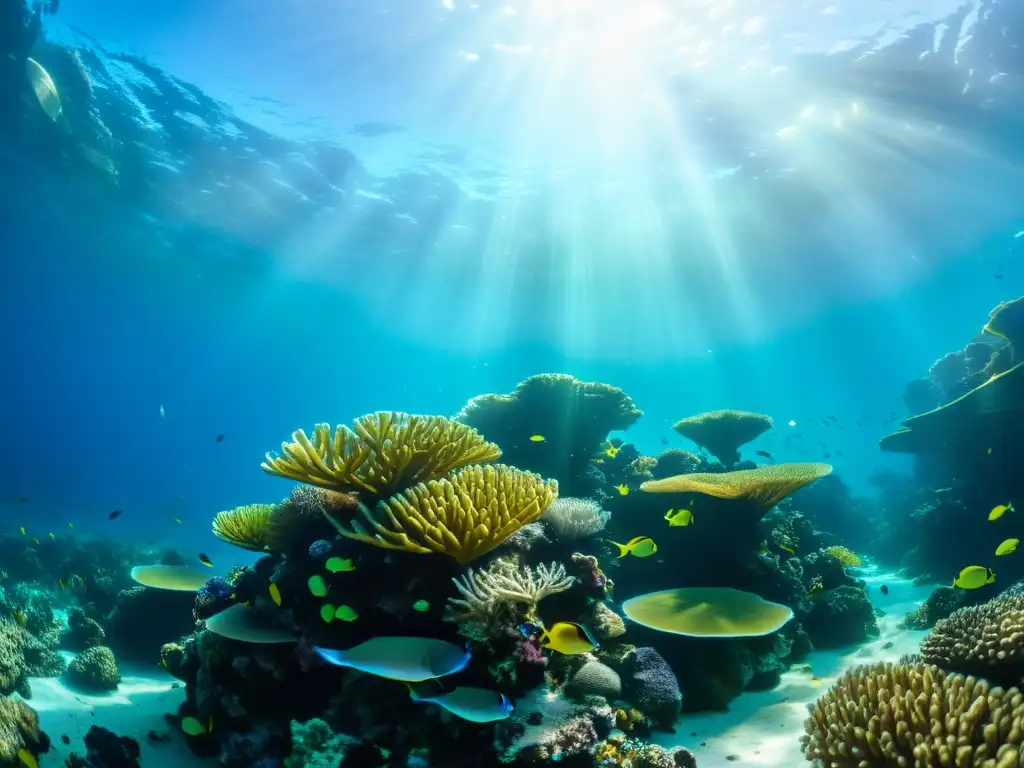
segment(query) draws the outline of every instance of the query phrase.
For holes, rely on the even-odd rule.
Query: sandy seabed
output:
[[[869,566],[850,571],[865,582],[873,604],[886,614],[879,618],[880,638],[867,644],[811,653],[806,661],[811,671],[800,671],[800,665],[782,675],[780,684],[770,691],[746,693],[733,702],[727,712],[686,715],[677,723],[676,733],[657,736],[654,741],[666,747],[684,746],[695,753],[700,768],[723,768],[727,766],[752,766],[776,768],[797,768],[810,764],[802,754],[800,743],[808,708],[848,667],[879,662],[897,661],[903,654],[916,653],[927,631],[913,631],[899,627],[905,615],[919,606],[934,589],[935,585],[915,586],[909,579]],[[889,587],[887,596],[880,592],[881,585]],[[820,678],[822,682],[812,683],[812,676]]]

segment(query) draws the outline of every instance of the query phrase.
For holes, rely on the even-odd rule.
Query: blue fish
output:
[[[353,668],[371,674],[390,679],[407,682],[419,682],[456,673],[467,667],[471,657],[469,650],[441,640],[418,637],[376,637],[347,650],[339,650],[317,647],[313,648],[324,660],[333,665]]]
[[[485,723],[506,719],[515,708],[507,696],[496,691],[481,688],[467,687],[458,687],[449,692],[431,696],[420,696],[410,686],[410,694],[414,701],[437,704],[460,718],[477,723]]]

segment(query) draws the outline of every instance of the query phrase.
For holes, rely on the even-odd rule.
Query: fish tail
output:
[[[612,540],[607,540],[620,549],[620,553],[617,558],[625,557],[629,552],[629,546],[621,544]]]
[[[314,651],[324,660],[330,664],[344,667],[349,666],[345,658],[344,652],[339,650],[314,646]]]

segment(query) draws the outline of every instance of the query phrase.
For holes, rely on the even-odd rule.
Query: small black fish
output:
[[[217,434],[215,438],[215,442],[219,443],[223,442],[224,438],[224,434]]]
[[[768,451],[762,450],[757,450],[755,455],[772,460],[774,460],[772,456]]]
[[[827,452],[825,454],[824,452],[823,458],[827,459],[831,458],[831,454]]]
[[[122,510],[116,509],[109,513],[108,517],[110,520],[114,520],[122,514]]]
[[[29,499],[28,497],[22,496],[23,497],[18,497],[14,500],[20,503],[28,503]]]
[[[211,560],[207,555],[203,553],[199,553],[198,558],[201,563],[209,567],[213,567],[213,564]]]
[[[994,279],[1001,280],[1003,277],[1004,276],[1000,273],[996,273],[993,275]]]
[[[668,445],[669,443],[668,439],[666,438],[662,438],[661,440],[661,444],[664,445]]]
[[[843,456],[843,452],[841,450],[837,450],[835,454],[837,457],[841,457]]]
[[[881,593],[884,595],[888,595],[889,591],[888,587],[886,585],[882,585],[880,588]]]
[[[65,734],[61,736],[61,740],[65,745],[69,745],[71,741],[70,737]]]

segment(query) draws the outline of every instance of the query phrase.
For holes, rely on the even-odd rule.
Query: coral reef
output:
[[[964,605],[959,592],[951,586],[943,586],[937,588],[919,607],[907,614],[902,624],[909,629],[922,630],[933,628],[939,620],[945,619]]]
[[[611,515],[596,502],[588,499],[568,498],[556,498],[541,516],[541,521],[549,527],[557,540],[568,543],[594,536],[603,531]]]
[[[88,617],[81,608],[72,608],[68,613],[68,626],[61,639],[62,646],[72,651],[79,652],[93,646],[103,645],[105,640],[105,631],[98,621]]]
[[[139,768],[141,751],[137,740],[127,736],[119,736],[113,732],[93,724],[83,739],[88,753],[83,758],[73,753],[67,763],[68,768]]]
[[[873,607],[862,586],[852,586],[846,585],[825,592],[821,599],[816,600],[810,614],[803,619],[803,626],[815,648],[830,648],[862,642],[880,635]]]
[[[0,698],[0,764],[11,766],[21,766],[25,762],[19,756],[18,751],[25,748],[33,757],[47,751],[50,745],[48,737],[39,728],[39,721],[36,711],[17,698]]]
[[[1024,716],[1024,698],[1017,689],[990,688],[986,682],[945,672],[936,667],[918,663],[859,666],[850,670],[812,706],[801,743],[809,761],[820,760],[835,768],[862,768],[873,765],[942,766],[1014,766],[1024,738],[1019,724]]]
[[[107,644],[121,659],[151,663],[155,661],[157,651],[163,643],[179,638],[191,632],[195,628],[192,613],[195,597],[194,593],[163,590],[138,586],[119,592],[115,606],[105,622]]]
[[[682,708],[682,696],[677,679],[670,666],[654,648],[646,647],[639,647],[632,650],[625,658],[622,665],[622,678],[623,688],[628,699],[657,725],[671,729]]]
[[[745,411],[731,410],[718,410],[683,419],[673,424],[673,429],[713,455],[727,467],[733,467],[740,459],[739,448],[772,428],[774,423],[769,416]]]
[[[273,506],[268,504],[250,504],[217,513],[213,520],[212,531],[215,536],[225,542],[249,550],[261,552],[267,548],[265,532],[269,518],[273,510]]]
[[[117,688],[120,682],[120,675],[113,652],[105,646],[92,646],[78,654],[67,667],[67,677],[71,683],[81,688],[89,690],[112,690]]]
[[[298,485],[283,502],[275,506],[269,515],[263,537],[269,550],[291,556],[299,556],[305,553],[312,557],[309,542],[325,541],[329,549],[336,532],[328,516],[337,519],[348,519],[358,512],[359,500],[356,494],[338,492],[306,485]]]
[[[492,562],[487,570],[475,572],[470,568],[463,577],[451,579],[462,598],[449,597],[446,619],[463,624],[474,624],[490,627],[494,626],[507,603],[518,604],[518,614],[524,619],[532,619],[538,603],[544,598],[564,591],[573,585],[574,581],[560,564],[540,565],[534,570],[528,566],[521,568],[501,559]]]
[[[355,745],[357,740],[347,735],[335,733],[325,721],[315,718],[305,723],[291,722],[291,734],[292,752],[284,761],[284,768],[336,768],[348,747]]]

